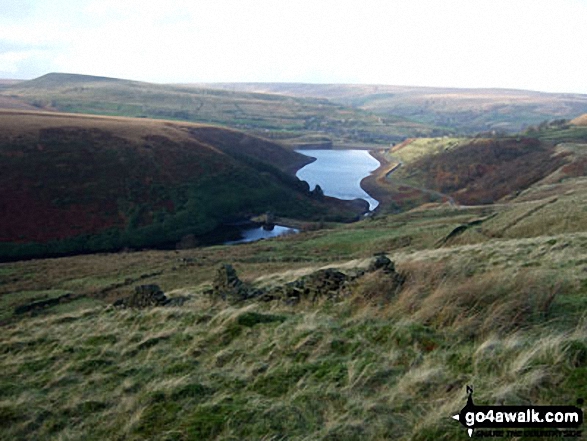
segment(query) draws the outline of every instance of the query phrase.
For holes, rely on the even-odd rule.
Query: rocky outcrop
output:
[[[383,254],[377,254],[368,267],[367,272],[373,272],[378,270],[382,270],[384,272],[388,274],[395,273],[395,266],[393,262],[389,258]]]

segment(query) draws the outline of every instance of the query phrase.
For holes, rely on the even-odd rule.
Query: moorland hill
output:
[[[333,143],[339,145],[387,144],[402,140],[407,136],[441,135],[448,131],[394,116],[384,117],[319,98],[294,97],[263,93],[244,92],[187,86],[157,84],[120,79],[61,73],[51,73],[41,77],[11,85],[0,91],[0,97],[8,97],[39,109],[76,113],[82,113],[175,120],[224,125],[267,137],[288,141],[294,145],[331,147]]]
[[[307,163],[308,158],[271,142],[232,130],[208,126],[152,120],[20,111],[0,111],[0,185],[3,190],[0,196],[1,216],[0,249],[3,257],[26,256],[118,249],[125,246],[136,247],[154,246],[179,240],[183,235],[208,233],[223,222],[238,220],[270,211],[276,214],[299,218],[336,217],[351,219],[353,210],[328,198],[320,199],[313,198],[306,185],[286,172]]]
[[[587,126],[587,113],[576,118],[571,121],[571,124],[581,126]]]
[[[377,85],[306,84],[284,83],[213,83],[197,85],[199,87],[221,88],[226,90],[271,93],[295,97],[311,97],[328,99],[333,102],[370,112],[378,115],[405,118],[419,123],[448,128],[457,133],[466,134],[495,131],[499,132],[514,133],[545,121],[559,119],[569,119],[587,111],[587,95],[582,94],[552,93],[510,89],[465,89],[430,87]]]

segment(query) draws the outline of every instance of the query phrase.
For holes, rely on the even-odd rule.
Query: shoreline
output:
[[[362,189],[379,202],[379,205],[371,213],[378,213],[383,204],[387,204],[393,201],[390,191],[390,186],[386,181],[387,177],[401,166],[401,162],[391,162],[383,155],[384,149],[378,150],[370,150],[369,154],[374,158],[380,162],[380,166],[363,179],[361,181],[360,185]]]

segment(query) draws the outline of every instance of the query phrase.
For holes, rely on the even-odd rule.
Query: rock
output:
[[[302,300],[316,301],[321,298],[332,299],[336,299],[342,295],[350,278],[343,273],[332,269],[324,269],[303,277],[293,282],[275,288],[264,297],[271,299],[281,298],[287,303],[296,303]]]
[[[367,275],[363,281],[363,285],[369,286],[369,284],[373,285],[374,280],[381,285],[377,288],[380,292],[375,296],[374,293],[370,293],[365,297],[377,297],[383,300],[388,301],[396,295],[403,285],[405,281],[405,276],[395,271],[395,263],[382,253],[374,255],[375,257],[367,268]],[[369,274],[371,274],[378,277],[369,281]],[[372,274],[379,271],[379,275]]]
[[[388,257],[383,254],[377,254],[374,259],[369,265],[367,272],[373,272],[379,270],[383,270],[383,272],[390,273],[395,273],[395,267],[394,263]]]
[[[223,264],[216,270],[216,275],[213,281],[212,295],[220,297],[224,300],[235,301],[242,301],[263,294],[258,290],[253,288],[245,284],[239,279],[235,269],[229,264]]]
[[[229,264],[223,264],[216,270],[216,275],[213,282],[213,290],[219,292],[230,291],[236,289],[242,285],[242,281],[239,279],[235,269]]]
[[[140,285],[135,287],[135,292],[129,297],[117,300],[113,305],[115,306],[124,307],[141,308],[157,306],[163,306],[167,304],[168,300],[163,292],[157,284],[150,284],[148,285]]]

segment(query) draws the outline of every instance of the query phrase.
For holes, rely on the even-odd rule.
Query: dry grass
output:
[[[177,142],[185,142],[190,139],[188,131],[181,128],[196,128],[207,127],[201,124],[172,122],[150,119],[142,119],[113,116],[90,115],[54,112],[14,110],[0,109],[0,128],[4,136],[10,137],[14,132],[20,135],[27,132],[36,132],[42,129],[65,127],[89,128],[115,131],[118,135],[135,142],[144,142],[145,131],[153,134],[167,137]]]
[[[566,267],[554,248],[541,267],[508,266],[506,261],[522,254],[524,242],[533,248],[548,245],[546,238],[492,242],[494,248],[471,245],[394,255],[399,271],[408,278],[400,292],[382,273],[372,273],[353,284],[348,297],[338,302],[303,303],[297,306],[251,303],[229,305],[199,293],[199,289],[178,289],[170,295],[190,295],[191,301],[181,308],[155,308],[148,310],[120,310],[102,307],[30,318],[4,326],[0,345],[2,377],[0,384],[0,412],[3,416],[2,439],[30,437],[37,439],[278,439],[286,434],[289,439],[466,439],[466,433],[449,418],[465,404],[464,385],[474,383],[477,403],[558,404],[573,403],[581,387],[587,351],[587,329],[579,311],[585,311],[584,285],[572,277],[581,269]],[[281,283],[315,268],[309,265],[256,280],[259,284]],[[498,272],[479,253],[502,253],[503,267]],[[569,256],[583,248],[584,235],[575,235],[566,249]],[[365,264],[365,259],[338,265],[350,271]],[[150,253],[151,263],[164,262],[168,253]],[[206,249],[211,257],[223,249]],[[100,256],[85,256],[89,264]]]

